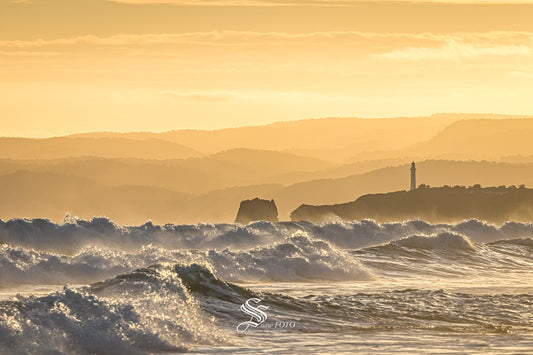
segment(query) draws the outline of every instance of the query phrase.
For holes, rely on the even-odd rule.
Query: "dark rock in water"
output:
[[[278,211],[274,200],[265,200],[257,198],[252,199],[254,200],[246,200],[241,202],[238,213],[236,218],[235,223],[247,224],[253,221],[261,221],[278,222]]]

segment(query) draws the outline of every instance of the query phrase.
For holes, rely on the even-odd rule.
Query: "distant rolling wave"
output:
[[[199,249],[204,250],[229,248],[233,250],[246,250],[260,246],[272,245],[298,233],[304,233],[313,239],[325,241],[339,249],[355,249],[369,247],[416,235],[429,236],[444,233],[456,233],[467,237],[473,242],[482,243],[508,239],[533,238],[533,223],[508,222],[500,226],[485,223],[474,219],[455,224],[430,224],[420,220],[380,224],[370,220],[350,222],[333,222],[318,224],[306,222],[257,222],[244,226],[237,224],[215,224],[203,223],[195,225],[155,225],[150,222],[139,226],[119,226],[103,216],[89,220],[70,218],[60,225],[45,219],[13,219],[6,222],[0,221],[0,241],[13,245],[42,250],[72,254],[76,253],[88,246],[101,246],[117,250],[138,250],[142,247],[148,245],[170,249]]]

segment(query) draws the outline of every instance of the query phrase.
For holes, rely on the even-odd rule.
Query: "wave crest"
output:
[[[0,301],[0,333],[4,339],[0,345],[0,352],[39,353],[96,353],[141,354],[155,352],[184,352],[191,344],[214,344],[225,340],[211,320],[202,313],[197,302],[184,286],[179,276],[168,266],[156,266],[138,270],[80,289],[73,289],[66,287],[61,291],[42,297],[19,297],[15,301]]]
[[[392,242],[390,243],[403,247],[423,249],[436,250],[464,250],[475,251],[475,247],[468,237],[456,233],[444,232],[446,233],[441,233],[435,236],[423,236],[415,235]]]
[[[315,279],[334,280],[369,280],[375,278],[366,268],[350,254],[333,246],[327,242],[310,238],[307,234],[299,233],[274,244],[245,251],[239,251],[211,249],[205,252],[197,250],[185,251],[146,246],[138,250],[129,252],[93,247],[84,248],[80,253],[70,256],[5,245],[0,246],[0,265],[2,269],[0,276],[0,283],[17,283],[23,280],[27,283],[40,283],[61,284],[67,282],[80,283],[93,282],[132,270],[156,264],[171,263],[210,265],[214,273],[231,282],[244,281],[302,281]]]
[[[5,222],[0,221],[0,241],[22,247],[69,254],[75,254],[87,246],[101,247],[124,251],[135,251],[147,245],[169,249],[198,249],[205,250],[230,248],[234,250],[246,250],[283,241],[296,233],[304,233],[316,240],[321,240],[343,249],[353,249],[370,247],[414,235],[429,236],[446,232],[464,235],[474,242],[493,242],[499,240],[533,237],[533,223],[508,222],[501,226],[493,225],[474,219],[455,224],[430,224],[420,220],[389,223],[379,223],[369,220],[346,222],[339,221],[317,224],[306,222],[256,222],[245,226],[234,224],[216,224],[202,223],[195,225],[177,225],[169,224],[158,226],[149,222],[139,226],[119,226],[106,218],[100,217],[89,220],[70,218],[62,224],[56,224],[44,219],[15,219]]]
[[[338,281],[345,280],[370,280],[375,278],[365,267],[346,252],[335,248],[326,242],[312,239],[307,234],[299,233],[271,246],[253,249],[246,252],[233,252],[227,249],[220,252],[213,250],[209,251],[208,255],[219,272],[227,279],[237,281],[301,281],[315,279],[334,280]]]

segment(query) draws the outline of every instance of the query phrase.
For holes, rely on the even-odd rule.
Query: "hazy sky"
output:
[[[314,117],[339,116],[374,117],[429,114],[437,112],[480,112],[533,114],[533,1],[428,1],[262,0],[0,0],[0,136],[47,136],[98,130],[129,131],[147,130],[156,131],[185,128],[218,128]]]

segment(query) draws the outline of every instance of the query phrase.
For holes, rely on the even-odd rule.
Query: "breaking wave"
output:
[[[212,320],[201,311],[197,301],[190,293],[178,275],[167,265],[137,270],[85,288],[75,289],[66,287],[61,291],[42,297],[24,297],[18,296],[16,300],[0,302],[0,352],[19,353],[73,353],[90,354],[94,353],[141,354],[156,352],[184,352],[192,344],[214,344],[224,342],[225,338],[215,326]]]
[[[413,248],[439,250],[466,250],[475,251],[475,247],[468,237],[458,234],[446,232],[445,233],[441,233],[435,236],[422,236],[416,235],[390,242],[404,247]]]
[[[203,223],[196,225],[155,225],[150,222],[140,226],[120,226],[103,217],[84,220],[71,217],[60,225],[44,219],[13,219],[6,222],[0,221],[0,241],[13,245],[66,254],[75,254],[87,246],[103,247],[120,250],[138,250],[144,246],[149,245],[169,249],[198,249],[205,250],[230,248],[234,250],[246,250],[279,242],[297,233],[306,233],[310,238],[325,241],[338,248],[347,249],[365,248],[416,235],[425,236],[437,235],[441,233],[456,233],[469,238],[473,242],[482,243],[508,239],[533,238],[533,223],[508,222],[500,226],[490,224],[474,219],[455,224],[430,224],[419,220],[391,223],[379,223],[369,220],[350,222],[331,222],[320,224],[305,222],[257,222],[244,226],[236,224],[213,224]]]
[[[257,248],[246,252],[233,252],[226,249],[221,252],[212,250],[208,252],[209,259],[215,265],[218,272],[226,278],[233,281],[300,281],[318,279],[339,281],[346,280],[371,280],[375,277],[359,262],[344,251],[334,248],[328,243],[322,241],[314,240],[303,234],[287,238],[284,242],[275,243],[274,246]]]
[[[292,331],[307,337],[310,333],[342,336],[357,333],[403,331],[435,337],[433,332],[482,334],[505,333],[532,335],[531,308],[533,301],[530,282],[533,268],[533,224],[511,222],[497,226],[474,220],[453,224],[429,224],[419,220],[380,224],[368,221],[315,224],[304,222],[254,223],[247,225],[224,224],[119,226],[103,217],[88,221],[72,218],[59,225],[43,219],[14,219],[0,224],[0,286],[8,288],[10,300],[0,301],[0,353],[21,354],[35,353],[84,354],[104,353],[123,354],[176,353],[192,349],[216,353],[235,348],[250,351],[249,339],[271,343],[272,337],[236,337],[236,325],[251,319],[238,308],[249,298],[259,298],[268,309],[268,320],[272,322],[290,320],[299,325]],[[42,297],[15,295],[21,283],[41,286],[48,283],[55,285],[74,284],[89,285],[81,287],[68,286]],[[491,294],[475,289],[476,285],[491,288]],[[244,281],[251,289],[235,284]],[[527,341],[522,348],[532,348]]]
[[[59,225],[43,219],[18,219],[0,223],[0,239],[7,243],[0,246],[0,284],[85,284],[94,282],[136,269],[162,263],[194,263],[209,265],[224,279],[230,282],[262,282],[277,281],[296,282],[312,280],[347,281],[361,281],[392,277],[414,277],[420,273],[432,274],[438,276],[466,276],[474,270],[479,274],[498,271],[501,275],[532,266],[531,250],[533,231],[532,224],[510,222],[500,226],[490,225],[473,219],[457,224],[429,224],[420,220],[380,224],[367,220],[356,222],[337,222],[318,224],[305,222],[253,223],[246,226],[231,224],[170,225],[158,226],[148,223],[141,226],[119,226],[104,218],[95,218],[90,221],[71,219]]]
[[[78,289],[66,287],[61,291],[42,297],[18,297],[13,300],[0,302],[0,352],[16,354],[38,353],[81,354],[106,353],[123,354],[172,353],[184,352],[197,345],[226,346],[242,342],[235,335],[235,326],[247,318],[239,309],[239,305],[251,297],[261,298],[269,308],[269,319],[296,319],[301,326],[293,331],[304,333],[315,332],[319,333],[389,331],[394,329],[478,333],[486,333],[533,332],[528,314],[533,297],[527,294],[473,295],[438,290],[434,291],[411,289],[381,292],[338,295],[320,294],[297,298],[281,294],[254,291],[227,282],[218,276],[210,265],[192,264],[162,264],[136,270]]]
[[[533,239],[531,238],[521,238],[519,239],[502,240],[500,241],[494,242],[495,245],[500,244],[513,245],[529,247],[533,248]]]
[[[314,240],[303,234],[298,234],[270,246],[258,247],[247,251],[213,250],[205,251],[193,250],[189,251],[171,250],[147,245],[136,251],[119,251],[106,248],[86,247],[77,254],[70,256],[6,245],[0,246],[0,282],[5,284],[21,282],[30,283],[81,283],[92,282],[137,268],[162,263],[189,263],[194,262],[213,265],[214,269],[227,280],[235,282],[240,281],[299,281],[316,279],[331,280],[369,280],[375,277],[359,262],[345,251],[338,249],[323,241]]]

